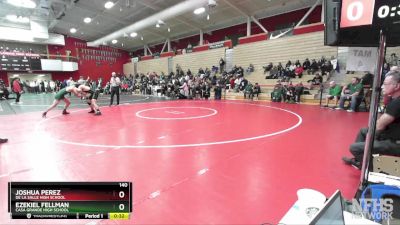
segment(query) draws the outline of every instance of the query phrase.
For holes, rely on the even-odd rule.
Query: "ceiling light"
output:
[[[142,35],[141,38],[142,42],[144,39]]]
[[[123,48],[124,44],[124,43],[121,44]]]
[[[25,17],[14,15],[8,15],[7,14],[6,19],[12,22],[19,23],[29,23],[30,21],[31,20],[27,17]]]
[[[70,31],[72,33],[76,33],[77,29],[75,28],[71,28]]]
[[[194,10],[194,14],[198,15],[204,13],[205,12],[205,8],[203,7],[199,8],[198,8]]]
[[[116,44],[118,42],[115,38],[113,41],[112,39],[112,44]]]
[[[165,24],[165,22],[161,20],[158,20],[158,24]]]
[[[168,32],[170,32],[170,28],[168,28]]]
[[[114,3],[110,1],[109,1],[105,3],[104,7],[107,9],[109,9],[113,7],[114,5]]]
[[[85,17],[87,18],[84,18],[84,22],[87,23],[89,23],[93,20],[89,17]]]
[[[210,15],[208,13],[207,18],[207,20],[210,20]]]
[[[158,29],[160,26],[160,24],[157,23],[156,26]]]
[[[36,8],[36,3],[34,1],[30,0],[7,0],[7,4],[8,3],[17,7],[32,8]]]
[[[138,34],[135,32],[133,32],[129,35],[132,37],[136,37]]]

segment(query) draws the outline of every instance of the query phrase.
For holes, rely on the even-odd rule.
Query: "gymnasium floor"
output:
[[[167,101],[163,98],[124,95],[119,106],[108,107],[109,96],[102,96],[100,100],[103,115],[97,117],[87,113],[87,105],[74,97],[69,116],[61,116],[61,107],[49,112],[47,119],[41,119],[41,112],[52,102],[53,94],[30,95],[24,94],[20,105],[0,100],[0,137],[9,137],[9,143],[0,145],[0,224],[27,224],[22,220],[10,220],[7,211],[7,181],[130,181],[134,182],[133,199],[133,213],[130,221],[86,220],[56,220],[29,221],[29,224],[247,224],[277,223],[296,200],[296,191],[301,188],[313,188],[329,196],[338,188],[347,199],[352,198],[357,188],[360,172],[352,167],[344,165],[341,160],[342,155],[349,155],[348,146],[352,143],[359,128],[367,125],[368,114],[329,110],[310,105],[243,101],[185,100]]]

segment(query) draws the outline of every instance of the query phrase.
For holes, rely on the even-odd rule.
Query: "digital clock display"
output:
[[[375,4],[374,17],[373,22],[373,26],[385,26],[383,27],[391,26],[395,25],[400,22],[400,0],[377,0]]]

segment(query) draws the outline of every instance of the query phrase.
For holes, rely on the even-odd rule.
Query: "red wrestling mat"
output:
[[[33,221],[40,223],[121,224],[247,224],[277,223],[296,200],[296,190],[306,187],[316,189],[328,196],[339,188],[346,198],[352,198],[358,185],[359,171],[343,164],[340,157],[348,154],[348,149],[360,127],[367,125],[367,114],[332,111],[313,106],[225,101],[175,101],[171,102],[133,104],[101,108],[103,115],[96,117],[87,113],[87,109],[72,110],[69,116],[61,116],[59,111],[51,111],[45,120],[40,118],[40,113],[33,113],[0,117],[3,130],[1,135],[10,138],[9,143],[0,145],[0,186],[4,188],[0,195],[0,224],[23,224],[27,221],[10,220],[7,211],[7,193],[4,189],[9,181],[133,181],[134,208],[131,221],[94,221],[88,220],[70,221]]]

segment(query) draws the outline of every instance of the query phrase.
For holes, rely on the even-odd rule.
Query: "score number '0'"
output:
[[[352,21],[356,21],[362,18],[364,11],[364,6],[363,2],[359,1],[356,1],[349,4],[346,11],[346,18]],[[392,18],[395,14],[400,15],[400,11],[390,13],[391,11],[391,7],[390,6],[386,5],[384,5],[380,7],[377,12],[377,16],[382,19],[383,19],[389,16],[389,13]],[[396,7],[392,7],[392,11],[396,11],[394,9],[398,8]],[[400,9],[400,5],[398,6]]]
[[[343,0],[342,5],[340,27],[344,28],[347,27],[367,25],[371,25],[372,23],[373,16],[373,12],[375,1],[373,0],[368,1],[358,0]],[[382,10],[383,14],[384,10]]]

